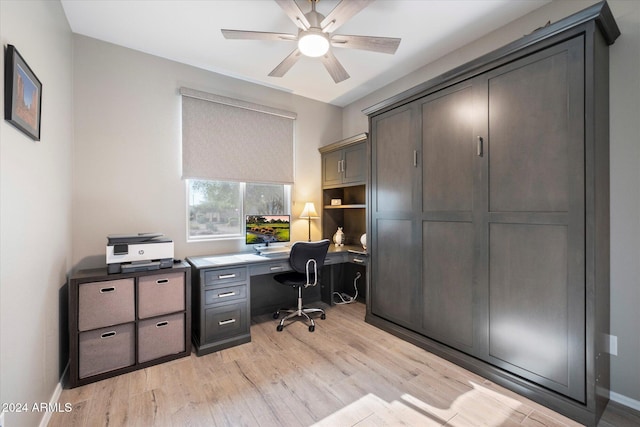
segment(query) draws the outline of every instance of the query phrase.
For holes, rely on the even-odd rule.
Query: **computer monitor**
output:
[[[246,215],[246,244],[259,244],[268,246],[270,244],[290,241],[290,215]]]

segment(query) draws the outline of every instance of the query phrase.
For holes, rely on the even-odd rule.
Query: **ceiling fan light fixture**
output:
[[[320,30],[317,30],[313,28],[301,33],[298,42],[298,48],[303,55],[310,57],[320,57],[326,54],[329,49],[330,44],[327,35]]]

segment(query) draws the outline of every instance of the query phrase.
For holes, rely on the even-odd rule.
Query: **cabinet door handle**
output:
[[[104,288],[100,289],[100,293],[106,293],[113,292],[117,289],[114,287],[107,287],[109,288]]]
[[[337,161],[337,172],[340,173],[341,173],[341,160]]]
[[[218,298],[223,298],[236,295],[235,291],[231,291],[231,292],[222,293],[218,294]]]
[[[224,279],[235,278],[236,276],[235,272],[230,274],[226,274],[220,275],[217,277],[220,279]]]
[[[156,324],[156,328],[160,328],[168,325],[168,321],[161,321],[163,322],[159,322]]]
[[[357,258],[353,258],[353,262],[358,263],[364,263],[365,261],[363,259]]]
[[[156,280],[156,283],[159,284],[165,284],[169,282],[169,280],[167,279],[160,279]]]
[[[114,336],[116,335],[116,331],[108,331],[110,332],[106,332],[102,334],[101,334],[100,338],[103,339],[109,338]]]
[[[483,153],[483,139],[481,136],[477,136],[477,156],[482,157]]]
[[[417,150],[413,150],[413,166],[416,167],[418,166],[418,152]]]
[[[346,169],[345,164],[346,164],[344,158],[342,161],[341,159],[342,168],[342,172],[345,172]]]
[[[275,271],[280,270],[284,267],[280,266],[271,266],[270,269],[270,271]]]
[[[236,319],[227,319],[229,320],[219,321],[219,326],[227,325],[228,324],[232,324],[236,322]]]

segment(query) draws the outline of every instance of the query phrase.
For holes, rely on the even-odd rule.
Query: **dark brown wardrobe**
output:
[[[600,3],[454,70],[365,110],[370,122],[371,149],[369,187],[368,225],[371,260],[367,321],[408,340],[586,424],[595,425],[609,398],[609,357],[604,338],[609,334],[609,182],[608,47],[620,34],[606,3]]]

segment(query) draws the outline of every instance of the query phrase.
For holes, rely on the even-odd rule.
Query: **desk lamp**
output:
[[[311,233],[310,229],[311,219],[315,219],[319,218],[319,217],[318,213],[317,213],[313,202],[306,202],[303,211],[300,216],[300,218],[307,219],[308,219],[308,241],[311,241]]]

